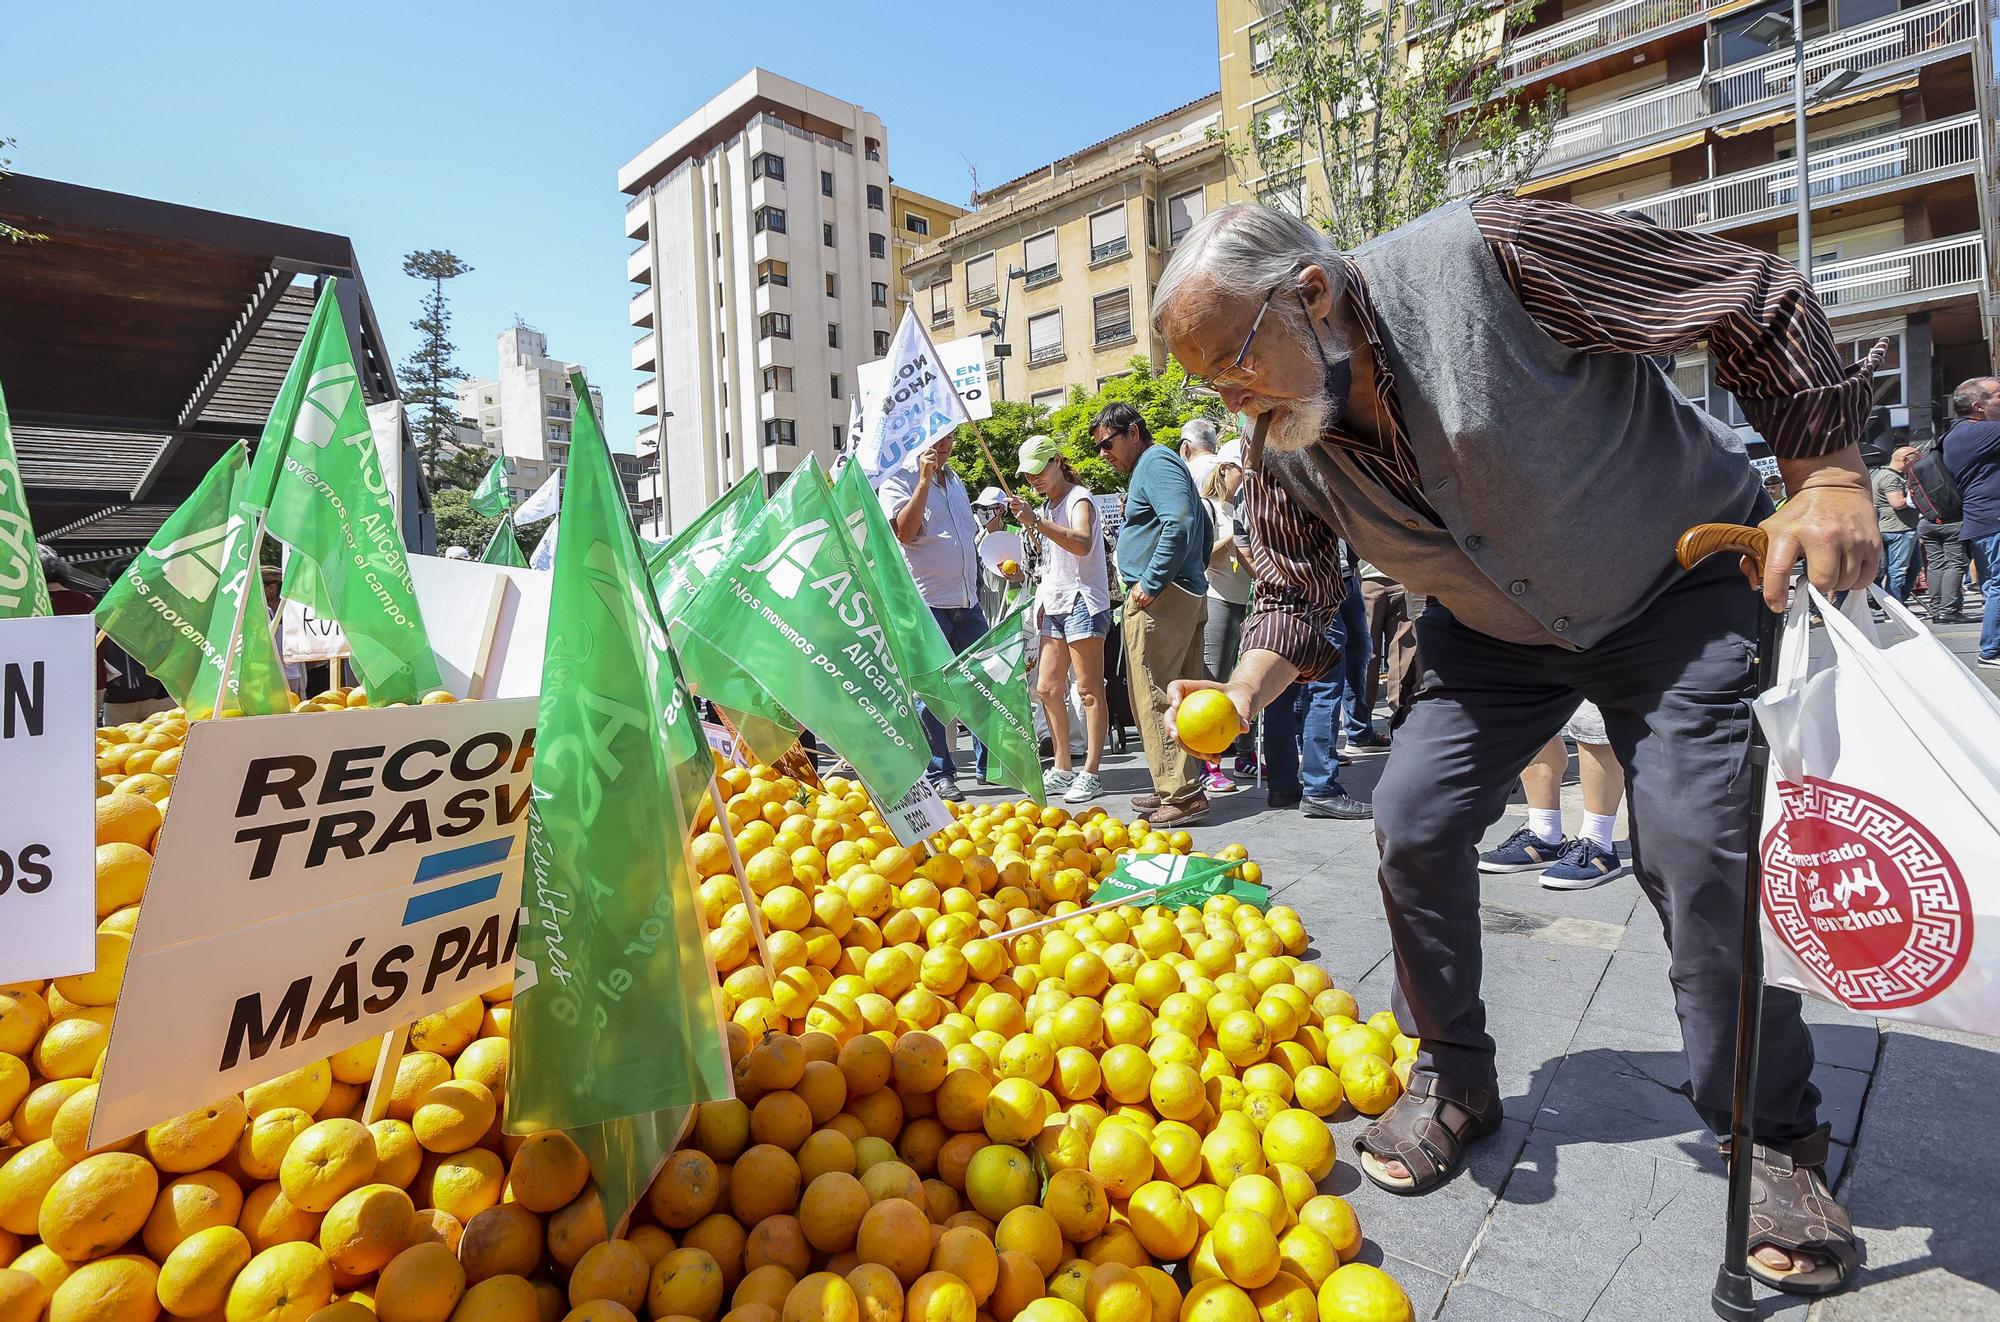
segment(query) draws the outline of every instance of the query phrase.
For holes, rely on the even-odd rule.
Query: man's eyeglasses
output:
[[[1246,386],[1255,381],[1257,374],[1255,367],[1246,367],[1245,363],[1275,294],[1288,285],[1289,280],[1272,287],[1266,294],[1237,354],[1229,367],[1207,377],[1189,373],[1189,378],[1195,385],[1218,391]]]
[[[1095,448],[1098,454],[1107,455],[1127,429],[1118,429],[1095,441]]]

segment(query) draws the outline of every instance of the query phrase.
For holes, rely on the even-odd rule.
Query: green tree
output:
[[[0,220],[0,239],[4,239],[10,243],[37,242],[44,240],[47,235],[23,230]],[[10,173],[7,167],[11,164],[10,158],[0,154],[0,180],[4,180]],[[15,146],[15,140],[10,137],[0,136],[0,152]]]
[[[455,383],[467,377],[454,361],[455,347],[450,338],[450,309],[443,282],[469,273],[474,269],[448,250],[421,250],[406,255],[402,268],[405,275],[429,281],[432,287],[420,303],[420,314],[410,325],[421,334],[419,344],[398,368],[398,380],[427,483],[436,486],[440,464],[455,449],[453,429],[459,418]]]
[[[993,418],[979,424],[997,460],[1006,470],[1009,484],[1032,503],[1040,500],[1014,473],[1020,443],[1032,435],[1047,435],[1059,441],[1079,484],[1096,493],[1124,490],[1126,478],[1097,454],[1090,424],[1101,409],[1115,402],[1129,403],[1140,412],[1157,443],[1178,445],[1178,427],[1194,418],[1207,418],[1227,431],[1228,415],[1215,395],[1194,392],[1181,365],[1169,355],[1165,368],[1155,371],[1147,357],[1133,356],[1126,373],[1108,381],[1094,394],[1073,386],[1066,402],[1054,410],[1008,401],[995,401]],[[951,464],[971,492],[995,482],[969,426],[961,426],[954,435]]]
[[[490,539],[498,520],[481,514],[470,506],[470,487],[447,484],[432,490],[432,510],[435,522],[437,546],[441,549],[453,545],[463,546],[474,559],[478,558]],[[516,539],[524,557],[531,555],[546,527],[546,523],[536,523],[532,532],[516,529]]]
[[[482,450],[453,447],[448,447],[435,466],[434,475],[426,478],[433,488],[462,488],[469,491],[476,488],[491,466],[492,456]]]
[[[1243,140],[1229,145],[1240,165],[1255,164],[1260,198],[1299,212],[1326,230],[1341,248],[1351,249],[1459,196],[1507,190],[1525,180],[1547,149],[1563,101],[1557,90],[1532,103],[1512,92],[1496,55],[1505,37],[1533,16],[1537,0],[1411,0],[1278,0],[1269,7],[1267,80],[1284,91],[1254,117]],[[1325,193],[1307,186],[1302,161],[1324,162]]]

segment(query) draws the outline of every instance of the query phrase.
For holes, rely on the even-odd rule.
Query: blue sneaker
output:
[[[1498,847],[1479,855],[1478,870],[1490,873],[1508,873],[1540,870],[1552,864],[1563,850],[1563,842],[1546,840],[1536,835],[1530,828],[1523,826]]]
[[[1540,879],[1543,887],[1560,890],[1578,890],[1591,888],[1624,873],[1628,868],[1615,852],[1603,848],[1589,838],[1578,838],[1565,842],[1559,858],[1543,871]]]

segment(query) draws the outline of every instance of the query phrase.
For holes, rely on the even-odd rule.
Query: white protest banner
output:
[[[0,620],[0,793],[7,807],[0,814],[0,984],[89,972],[96,963],[95,827],[92,742],[96,708],[93,620],[85,614]]]
[[[92,1146],[109,1142],[363,1041],[507,981],[513,962],[537,702],[514,700],[199,722],[189,736],[125,974],[92,1127]]]
[[[283,626],[281,632],[281,656],[286,665],[325,661],[350,655],[345,635],[338,621],[320,615],[306,604],[286,599],[283,603]]]
[[[864,385],[862,391],[865,428],[854,440],[853,453],[872,483],[915,464],[916,455],[934,438],[969,420],[971,415],[955,389],[937,348],[907,308],[884,361],[888,376],[871,395]]]
[[[431,644],[445,687],[459,698],[526,696],[540,691],[538,669],[526,689],[496,688],[480,679],[492,669],[495,653],[510,653],[519,661],[521,646],[502,643],[516,622],[506,600],[510,584],[543,600],[543,610],[526,626],[534,631],[532,646],[534,665],[539,666],[548,584],[507,567],[410,554],[407,560],[424,619],[438,622],[429,628]],[[284,601],[283,658],[289,664],[349,656],[347,641],[338,622],[316,614],[303,603]]]
[[[984,342],[977,337],[966,337],[935,344],[939,360],[948,373],[970,419],[976,421],[992,417],[993,401],[986,372]],[[859,439],[866,427],[866,420],[881,413],[880,401],[890,380],[890,359],[883,358],[856,367],[857,394],[851,401],[850,434]]]

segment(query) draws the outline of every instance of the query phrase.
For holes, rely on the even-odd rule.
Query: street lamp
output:
[[[1797,264],[1810,289],[1812,274],[1812,246],[1807,108],[1836,95],[1854,81],[1857,72],[1847,65],[1835,68],[1810,90],[1805,86],[1806,58],[1802,0],[1792,0],[1792,14],[1789,20],[1774,12],[1765,14],[1743,29],[1743,36],[1777,50],[1788,39],[1793,46],[1793,105],[1799,249]]]

